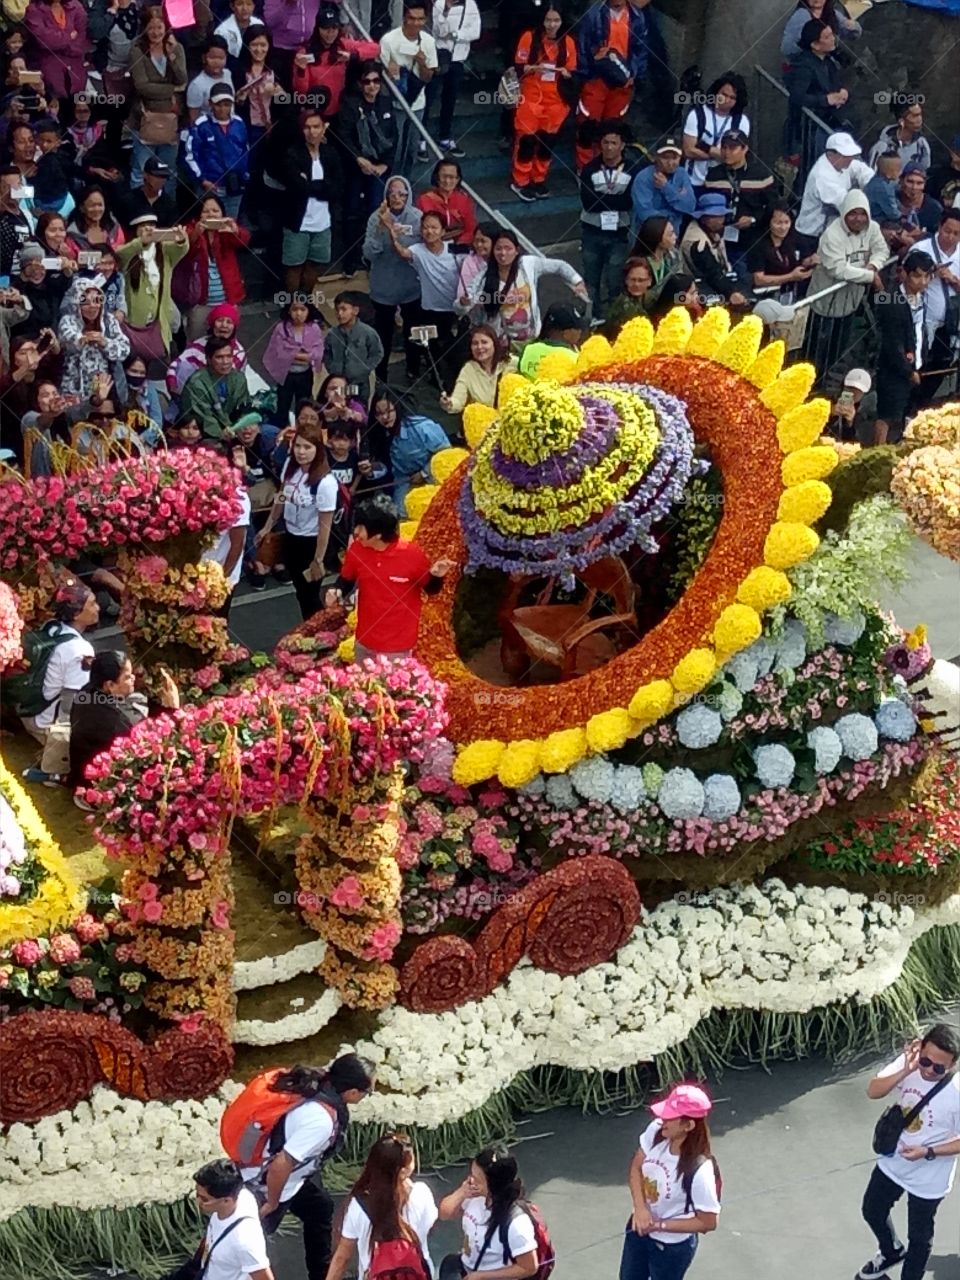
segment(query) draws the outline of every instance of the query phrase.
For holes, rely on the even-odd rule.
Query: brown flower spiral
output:
[[[480,977],[475,949],[464,939],[448,935],[431,938],[419,946],[404,966],[401,975],[400,1002],[406,1007],[418,1012],[438,1012],[458,1006],[480,995]]]
[[[147,1051],[146,1065],[150,1097],[156,1099],[204,1098],[213,1093],[228,1076],[232,1068],[234,1059],[233,1048],[221,1027],[209,1021],[190,1033],[177,1027],[163,1032]]]
[[[69,1110],[86,1098],[102,1076],[87,1023],[106,1025],[108,1020],[64,1011],[48,1012],[30,1011],[10,1019],[0,1029],[0,1124],[32,1123],[63,1110]]]
[[[561,974],[575,974],[609,959],[626,941],[640,916],[640,899],[635,883],[625,868],[615,860],[597,855],[591,855],[565,864],[542,878],[552,880],[552,899],[533,932],[527,954],[538,968]]]

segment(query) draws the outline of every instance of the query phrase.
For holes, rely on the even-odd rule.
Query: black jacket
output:
[[[879,300],[874,308],[880,340],[879,367],[886,375],[908,380],[918,369],[918,353],[916,347],[916,334],[912,313],[901,287],[897,286],[891,294],[886,295],[886,301]],[[923,343],[925,349],[926,341],[924,334]]]
[[[594,157],[583,169],[580,176],[581,221],[598,228],[602,227],[602,213],[616,212],[618,216],[618,230],[625,235],[632,219],[632,190],[633,180],[640,168],[640,164],[625,152],[622,162],[609,179],[601,156]]]
[[[116,738],[128,736],[137,721],[129,712],[124,710],[120,702],[102,693],[96,694],[82,689],[75,698],[70,710],[71,727],[69,747],[70,769],[66,785],[74,789],[82,783],[86,767],[95,756],[109,747]]]
[[[835,107],[827,102],[827,96],[845,87],[843,83],[843,69],[833,55],[821,58],[809,51],[803,51],[787,73],[787,78],[791,104],[797,109],[807,107],[833,128],[841,129],[847,107]]]
[[[281,167],[280,178],[285,188],[283,226],[290,231],[300,231],[306,211],[308,200],[312,198],[327,202],[331,207],[331,216],[335,206],[339,207],[339,196],[342,192],[342,167],[340,158],[335,147],[327,142],[321,144],[319,156],[323,170],[323,177],[316,181],[312,179],[312,160],[306,143],[301,139],[287,150]]]
[[[363,157],[376,164],[384,163],[388,164],[388,174],[392,173],[399,137],[398,112],[392,100],[392,95],[381,93],[373,104],[368,104],[363,97],[351,94],[342,97],[339,113],[339,130],[348,154],[352,157]]]
[[[737,242],[737,256],[753,246],[764,234],[776,193],[774,175],[765,165],[748,155],[745,166],[736,170],[720,163],[707,169],[704,191],[722,194],[733,211],[729,222],[734,223],[740,217],[748,216],[754,219],[754,226],[741,231]]]

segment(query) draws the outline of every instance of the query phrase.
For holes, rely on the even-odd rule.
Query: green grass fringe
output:
[[[960,925],[932,928],[912,945],[899,981],[868,1003],[824,1006],[803,1015],[744,1010],[716,1011],[701,1022],[684,1043],[659,1055],[653,1063],[635,1065],[617,1073],[583,1072],[548,1066],[521,1073],[510,1085],[461,1120],[432,1130],[412,1130],[422,1168],[457,1163],[494,1141],[517,1141],[519,1117],[563,1105],[594,1113],[628,1110],[642,1105],[649,1096],[680,1078],[716,1076],[727,1069],[820,1055],[841,1063],[865,1052],[879,1052],[915,1033],[926,1018],[960,995]],[[98,1267],[117,1268],[148,1280],[156,1280],[184,1259],[199,1238],[201,1222],[191,1200],[121,1210],[25,1209],[0,1224],[0,1280],[76,1280]],[[350,1187],[370,1145],[386,1126],[352,1125],[343,1155],[327,1170],[326,1183],[334,1191]]]

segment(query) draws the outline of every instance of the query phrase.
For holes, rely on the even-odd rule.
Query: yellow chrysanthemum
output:
[[[714,358],[719,363],[737,373],[741,374],[752,365],[760,349],[763,333],[762,322],[758,316],[750,315],[743,318],[732,330],[724,341]]]
[[[810,527],[804,524],[785,522],[777,522],[771,526],[764,544],[764,560],[772,568],[785,570],[809,558],[819,545],[819,537]]]
[[[464,435],[468,446],[471,450],[476,449],[491,423],[497,419],[498,413],[496,408],[478,403],[471,403],[464,408],[462,418]]]
[[[412,541],[415,537],[420,522],[416,520],[405,520],[400,523],[399,530],[400,537],[407,541]]]
[[[550,773],[565,773],[585,755],[587,747],[587,740],[585,730],[579,726],[568,729],[555,731],[544,740],[541,750],[541,766],[544,771]]]
[[[588,720],[586,728],[587,743],[592,750],[599,753],[615,750],[623,746],[631,735],[632,726],[630,716],[626,708],[615,708],[608,711],[596,714]]]
[[[786,347],[783,339],[777,339],[763,348],[757,356],[753,363],[746,371],[744,375],[747,381],[756,387],[762,390],[772,385],[780,375],[786,353]]]
[[[810,364],[802,363],[789,367],[780,374],[775,382],[762,391],[760,398],[778,420],[790,410],[802,404],[811,390],[816,377],[815,367]]]
[[[460,785],[469,786],[492,778],[496,773],[501,760],[506,750],[506,744],[500,740],[485,739],[471,743],[462,749],[455,760],[452,770],[453,780]]]
[[[442,485],[469,456],[469,452],[461,448],[450,448],[441,450],[432,456],[430,462],[430,471],[437,483]]]
[[[524,380],[524,386],[513,395],[509,403],[501,412],[498,442],[504,454],[529,464],[543,462],[553,454],[565,452],[574,444],[583,426],[584,409],[573,391],[547,383],[531,383]]]
[[[499,779],[504,786],[515,788],[523,787],[540,773],[540,754],[541,744],[534,740],[518,740],[508,743],[499,761],[497,772]]]
[[[916,650],[926,644],[928,631],[926,624],[920,623],[905,637],[905,644],[908,650]]]
[[[407,516],[414,520],[420,521],[439,490],[439,485],[423,485],[411,489],[407,494],[405,502]]]
[[[629,715],[639,722],[652,723],[669,713],[673,709],[675,689],[669,680],[658,679],[640,687],[633,696],[629,706]]]
[[[680,355],[684,352],[692,334],[693,324],[688,310],[683,307],[675,307],[660,322],[656,331],[653,347],[654,354],[663,355]]]
[[[808,480],[785,490],[781,496],[778,507],[778,520],[810,525],[819,520],[831,505],[833,495],[830,487],[820,480]]]
[[[819,397],[788,411],[779,421],[777,429],[778,442],[785,455],[812,445],[818,441],[829,417],[831,406],[829,400]]]
[[[343,661],[349,663],[355,661],[355,636],[351,635],[340,642],[337,651],[338,657]]]
[[[676,692],[682,694],[693,694],[705,687],[713,677],[717,668],[716,654],[712,649],[701,647],[692,650],[677,663],[670,678]]]
[[[832,472],[838,464],[839,460],[836,452],[831,446],[815,445],[794,452],[785,457],[781,465],[781,474],[784,485],[790,487],[812,479],[821,479]]]
[[[726,607],[715,624],[713,640],[718,650],[727,655],[731,655],[745,648],[759,638],[762,632],[762,624],[758,611],[742,603],[735,603]]]
[[[697,356],[709,359],[713,359],[730,332],[731,323],[728,311],[722,307],[711,307],[696,322],[684,353],[689,356]]]
[[[621,330],[613,346],[613,356],[618,361],[633,361],[645,359],[652,353],[654,341],[654,328],[647,316],[638,316],[628,321]]]
[[[792,588],[789,580],[783,572],[766,566],[758,566],[750,572],[740,585],[737,592],[737,597],[740,602],[760,612],[789,599],[792,593]]]
[[[356,607],[348,613],[345,623],[349,631],[355,632],[357,623],[358,613]]]
[[[502,409],[516,392],[529,385],[528,380],[522,375],[512,371],[504,374],[500,380],[497,395],[497,408]]]
[[[611,362],[613,354],[612,348],[607,338],[599,334],[594,334],[583,343],[580,349],[577,361],[577,371],[581,373],[588,371],[593,368],[601,367]]]
[[[577,373],[577,353],[571,350],[558,348],[545,354],[538,363],[535,374],[536,382],[551,381],[563,386],[572,382]]]

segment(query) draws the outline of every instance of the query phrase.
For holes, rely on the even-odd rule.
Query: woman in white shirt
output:
[[[441,1266],[440,1280],[489,1274],[492,1280],[522,1280],[535,1275],[539,1266],[534,1223],[523,1202],[523,1188],[515,1158],[493,1149],[484,1149],[471,1163],[469,1174],[460,1187],[442,1200],[439,1207],[439,1215],[442,1220],[452,1219],[461,1214],[463,1241],[461,1255],[447,1255]]]
[[[503,228],[496,235],[486,271],[474,277],[469,290],[468,304],[482,309],[485,321],[508,341],[520,343],[534,339],[542,329],[537,285],[543,275],[557,275],[580,297],[588,300],[589,294],[583,278],[564,260],[525,253],[521,248],[516,233]]]
[[[698,1234],[716,1230],[720,1209],[717,1165],[711,1154],[709,1129],[706,1118],[713,1106],[709,1096],[696,1085],[677,1085],[664,1100],[650,1107],[656,1119],[644,1130],[628,1176],[634,1212],[627,1224],[619,1280],[682,1280],[696,1253]]]
[[[321,426],[312,424],[298,425],[289,457],[281,476],[281,487],[266,523],[257,535],[256,542],[259,546],[271,531],[282,513],[284,521],[283,562],[290,573],[303,619],[307,619],[320,610],[320,593],[324,561],[337,502],[338,487],[329,465]]]
[[[711,84],[703,97],[704,101],[696,104],[688,113],[683,129],[682,148],[691,182],[698,196],[706,181],[707,170],[722,160],[720,141],[724,134],[732,129],[737,129],[750,136],[750,119],[745,113],[748,97],[746,84],[742,76],[727,71]]]
[[[344,1206],[339,1240],[327,1271],[326,1280],[341,1280],[356,1253],[359,1261],[358,1276],[367,1277],[373,1255],[378,1246],[402,1242],[413,1246],[423,1260],[424,1280],[431,1280],[433,1272],[429,1257],[428,1236],[438,1216],[433,1194],[425,1183],[414,1181],[415,1155],[410,1139],[405,1134],[391,1133],[381,1137],[370,1150],[364,1168]]]

